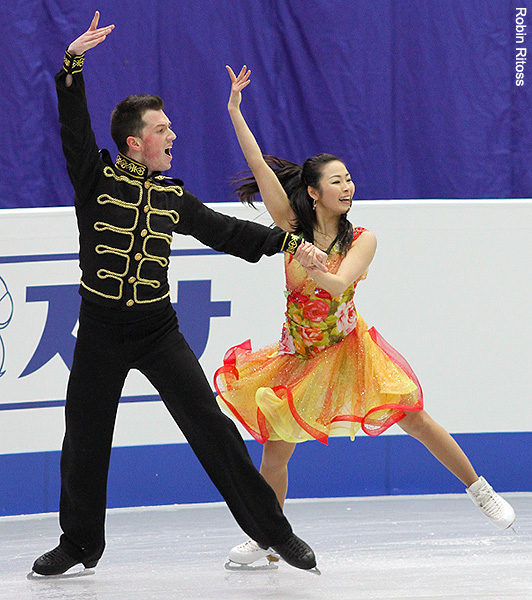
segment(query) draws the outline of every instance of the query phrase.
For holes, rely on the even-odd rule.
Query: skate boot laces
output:
[[[515,512],[511,505],[497,493],[483,477],[480,477],[478,489],[467,488],[467,492],[475,504],[488,519],[500,529],[505,529],[511,527],[515,520]]]
[[[294,567],[306,570],[311,570],[319,574],[319,571],[316,566],[316,558],[310,546],[305,542],[292,533],[290,537],[284,542],[280,544],[273,545],[272,548],[284,561]]]
[[[239,551],[243,553],[253,553],[263,551],[263,550],[254,540],[250,539],[238,546]]]
[[[488,517],[496,519],[500,517],[504,511],[504,507],[502,499],[493,489],[489,484],[486,484],[477,494],[476,498],[478,505]]]

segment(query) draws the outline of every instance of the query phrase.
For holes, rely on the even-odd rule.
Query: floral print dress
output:
[[[339,297],[333,297],[327,291],[317,287],[304,268],[290,255],[285,255],[287,309],[280,341],[253,352],[249,340],[232,348],[226,353],[223,365],[215,372],[215,385],[219,404],[242,424],[255,439],[262,443],[268,440],[284,440],[288,442],[300,442],[315,439],[326,444],[330,435],[354,436],[360,428],[369,435],[376,436],[404,417],[406,412],[423,409],[422,391],[416,376],[404,358],[387,343],[374,328],[369,329],[355,308],[354,297],[357,285],[366,275],[362,276]],[[326,260],[329,272],[336,273],[344,257],[335,245]],[[355,241],[365,229],[357,227],[354,231]]]

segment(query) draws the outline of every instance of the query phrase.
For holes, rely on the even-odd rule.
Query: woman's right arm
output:
[[[282,186],[274,172],[264,159],[262,152],[253,134],[249,128],[240,110],[240,105],[242,96],[241,92],[250,82],[251,71],[244,66],[237,77],[228,65],[227,68],[232,83],[230,97],[228,103],[228,110],[241,148],[245,158],[257,182],[261,197],[268,211],[276,224],[283,229],[289,231],[293,231],[295,217],[290,205],[289,200]]]

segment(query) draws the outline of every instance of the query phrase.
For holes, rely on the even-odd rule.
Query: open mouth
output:
[[[167,147],[166,149],[165,147],[165,154],[171,158],[172,156],[171,151],[171,147]]]

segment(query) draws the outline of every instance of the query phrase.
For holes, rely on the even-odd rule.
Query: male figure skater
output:
[[[120,395],[128,371],[135,367],[150,380],[244,531],[266,549],[270,547],[288,563],[302,569],[315,569],[316,562],[313,550],[293,533],[272,490],[255,468],[233,422],[221,413],[202,369],[179,330],[176,314],[170,303],[167,273],[172,233],[190,234],[210,247],[255,262],[282,249],[324,271],[325,256],[316,249],[311,258],[296,251],[300,240],[292,234],[226,216],[206,208],[197,198],[184,189],[183,182],[160,175],[171,167],[171,147],[175,137],[159,96],[130,96],[116,106],[111,119],[111,132],[120,154],[113,165],[108,152],[99,153],[88,113],[82,71],[85,52],[106,39],[115,26],[98,28],[99,15],[97,11],[88,30],[68,46],[62,71],[56,76],[62,145],[75,194],[75,206],[80,236],[81,304],[78,333],[66,399],[66,429],[61,458],[60,524],[63,532],[58,546],[35,560],[33,571],[42,575],[59,575],[81,562],[87,569],[97,565],[105,546],[106,489],[113,430]]]

